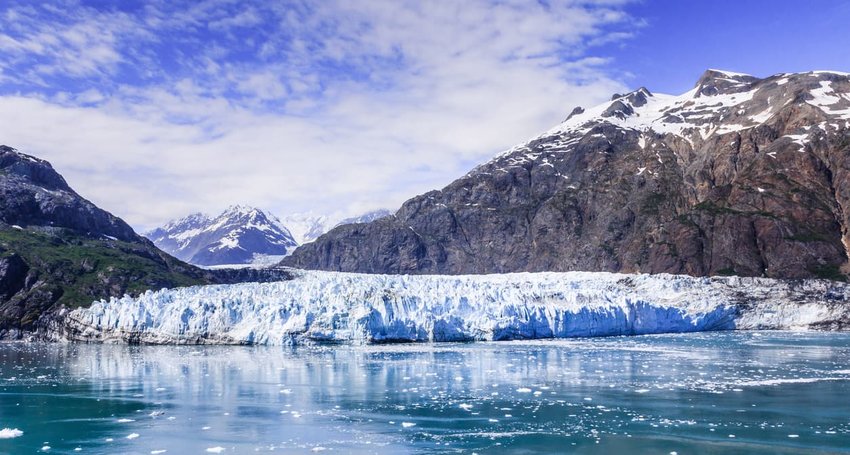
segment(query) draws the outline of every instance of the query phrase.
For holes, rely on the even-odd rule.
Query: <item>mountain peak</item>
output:
[[[255,215],[259,213],[263,213],[263,211],[252,206],[237,204],[235,204],[230,206],[224,211],[222,215],[227,215],[231,216],[236,215],[236,216],[243,215]]]
[[[95,236],[104,235],[132,242],[140,242],[140,237],[124,221],[99,208],[75,192],[49,162],[17,151],[15,148],[4,145],[0,147],[0,221],[6,224],[24,226],[36,226],[44,228],[64,228],[86,235]]]
[[[50,190],[72,191],[65,180],[59,173],[55,171],[50,163],[44,160],[23,153],[12,147],[4,145],[0,145],[0,169],[9,174]]]
[[[695,97],[704,96],[711,96],[723,93],[735,93],[748,90],[752,83],[759,81],[759,78],[747,74],[715,69],[707,69],[701,76],[695,85],[696,91]]]
[[[161,228],[150,231],[147,235],[157,246],[179,258],[191,263],[204,266],[252,263],[256,255],[282,256],[287,254],[298,245],[291,233],[277,219],[254,207],[243,205],[232,205],[214,218],[201,213],[193,214],[167,224]]]

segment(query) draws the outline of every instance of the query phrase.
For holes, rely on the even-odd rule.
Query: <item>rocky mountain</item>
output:
[[[95,233],[125,241],[137,241],[141,240],[129,225],[116,217],[98,208],[93,204],[75,193],[68,185],[62,176],[57,173],[48,162],[19,152],[9,146],[0,146],[0,216],[0,221],[6,225],[29,226],[38,226],[73,229],[85,234]]]
[[[287,228],[274,216],[252,207],[240,206],[231,206],[215,218],[198,213],[173,221],[144,235],[160,248],[180,259],[196,265],[207,266],[227,264],[247,264],[252,262],[259,256],[285,256],[297,246],[297,242]]]
[[[642,88],[590,109],[575,108],[564,122],[536,138],[508,150],[444,188],[409,199],[392,217],[384,217],[368,224],[341,225],[284,259],[283,264],[302,268],[377,273],[480,273],[526,271],[605,271],[758,276],[782,278],[816,277],[844,280],[847,272],[850,220],[850,74],[829,72],[779,74],[764,78],[710,69],[700,77],[693,89],[679,96],[656,94]]]
[[[138,235],[122,220],[99,208],[76,193],[48,162],[19,152],[10,147],[0,145],[0,339],[19,338],[25,333],[49,331],[49,326],[55,323],[54,316],[65,308],[87,306],[94,300],[127,294],[137,295],[147,290],[201,284],[278,279],[285,277],[285,272],[264,271],[205,271],[184,263],[159,250],[148,240]]]

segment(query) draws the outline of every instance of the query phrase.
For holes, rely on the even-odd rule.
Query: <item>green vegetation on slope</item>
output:
[[[6,299],[0,319],[0,325],[18,319],[22,327],[28,326],[45,310],[56,304],[72,307],[87,305],[96,300],[126,294],[136,295],[146,290],[209,283],[208,279],[202,271],[161,253],[150,245],[103,238],[87,237],[68,230],[25,230],[14,228],[0,228],[0,261],[5,259],[7,263],[18,264],[19,278],[3,285],[0,291]]]

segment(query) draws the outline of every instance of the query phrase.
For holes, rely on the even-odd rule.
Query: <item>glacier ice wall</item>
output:
[[[837,328],[850,321],[846,302],[850,299],[850,286],[820,280],[794,281],[730,277],[701,278],[671,275],[636,275],[583,272],[555,273],[528,273],[464,276],[403,276],[297,271],[292,281],[192,287],[148,292],[136,298],[127,297],[96,302],[88,308],[78,308],[66,314],[63,338],[74,340],[156,343],[293,344],[308,342],[376,343],[381,342],[499,340],[623,335],[739,329]]]

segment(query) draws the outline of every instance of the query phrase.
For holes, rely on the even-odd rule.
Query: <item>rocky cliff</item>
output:
[[[294,252],[283,264],[302,268],[373,273],[478,273],[569,270],[758,276],[781,278],[817,277],[844,280],[847,269],[850,220],[850,74],[831,72],[780,74],[764,78],[709,69],[689,92],[678,96],[654,94],[642,88],[590,109],[576,108],[565,122],[536,138],[503,153],[439,191],[429,192],[405,202],[395,215],[366,224],[340,226]]]

